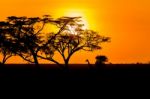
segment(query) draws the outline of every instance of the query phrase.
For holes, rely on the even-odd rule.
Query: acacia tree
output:
[[[64,33],[65,30],[68,30],[68,26],[72,25],[70,24],[74,25],[73,24],[80,21],[79,18],[81,17],[63,17],[59,18],[54,21],[54,25],[57,26],[58,30],[59,31],[50,33],[45,44],[41,47],[42,56],[37,56],[43,59],[48,60],[57,64],[59,64],[57,65],[61,67],[64,65],[61,65],[58,61],[53,58],[54,54],[57,50],[56,51],[56,47],[54,47],[55,43],[56,40],[57,42],[57,38],[63,33]]]
[[[39,64],[38,59],[38,58],[40,55],[41,57],[40,52],[44,48],[59,34],[63,31],[67,24],[75,19],[76,18],[67,18],[67,21],[65,18],[61,18],[56,20],[53,20],[49,15],[45,15],[43,18],[35,17],[31,18],[25,17],[21,17],[11,16],[7,18],[7,21],[3,22],[1,22],[1,41],[0,45],[2,54],[3,52],[4,57],[4,61],[9,58],[13,55],[17,55],[24,59],[25,60],[30,63],[33,63],[37,65]],[[48,23],[52,23],[59,27],[59,31],[50,39],[46,42],[44,41],[42,36],[43,30],[45,26]],[[11,49],[14,48],[14,50]]]
[[[5,62],[14,55],[16,54],[12,53],[17,49],[14,48],[16,48],[14,43],[12,42],[12,38],[10,38],[9,33],[13,31],[15,29],[11,28],[11,25],[7,22],[1,21],[0,24],[0,51],[2,55],[2,59],[1,63],[3,64],[7,63]]]
[[[9,22],[10,25],[11,23],[11,27],[16,31],[10,32],[10,37],[13,38],[13,42],[15,42],[17,50],[16,50],[15,54],[19,55],[22,58],[27,61],[31,63],[33,63],[37,65],[39,64],[38,59],[38,52],[39,52],[41,47],[44,42],[44,40],[43,40],[41,35],[42,31],[44,28],[46,24],[46,23],[51,22],[52,19],[47,15],[42,18],[36,17],[31,18],[23,17],[18,17],[14,16],[8,17],[7,22]]]
[[[41,57],[41,58],[46,59],[52,61],[56,63],[62,67],[62,66],[59,62],[54,59],[55,52],[58,52],[62,57],[64,61],[65,66],[64,67],[64,68],[68,68],[69,61],[72,56],[72,55],[81,50],[90,51],[96,50],[101,48],[101,43],[109,41],[109,37],[105,37],[101,36],[96,32],[91,30],[84,30],[83,28],[83,24],[78,23],[80,22],[79,16],[78,18],[74,19],[66,25],[60,33],[56,35],[54,34],[56,33],[51,33],[48,38],[48,41],[50,41],[44,49],[43,52],[44,50],[45,57]],[[66,20],[70,20],[71,17],[63,17],[62,20]],[[60,24],[59,22],[58,26]],[[61,22],[64,23],[63,21]],[[54,39],[52,39],[53,37]],[[55,38],[54,37],[55,35]]]
[[[12,16],[7,18],[7,21],[3,22],[1,22],[0,33],[0,47],[1,51],[3,54],[4,58],[4,62],[13,55],[18,55],[25,60],[31,63],[33,63],[37,65],[39,64],[38,59],[39,58],[45,59],[53,62],[57,64],[62,67],[68,68],[69,61],[72,55],[80,50],[91,51],[102,48],[101,47],[101,43],[109,41],[109,38],[107,37],[100,36],[97,32],[90,30],[84,30],[83,28],[83,24],[80,23],[80,17],[62,17],[55,20],[53,20],[50,16],[46,15],[45,16],[41,18],[37,17],[30,18],[26,17],[20,17]],[[50,33],[46,40],[43,40],[43,35],[42,37],[43,30],[45,26],[48,23],[53,23],[58,29],[58,31],[54,33]],[[65,66],[61,65],[58,61],[54,59],[55,52],[58,52],[62,57],[64,61],[65,65]]]

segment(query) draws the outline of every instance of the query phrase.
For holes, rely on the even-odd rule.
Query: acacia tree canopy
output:
[[[72,56],[77,52],[81,50],[90,51],[101,49],[101,43],[106,42],[107,42],[111,39],[108,37],[101,36],[98,32],[92,31],[94,30],[83,29],[84,23],[83,25],[80,19],[82,17],[63,17],[56,19],[51,18],[51,16],[47,15],[46,15],[41,18],[39,17],[20,17],[12,16],[8,17],[6,21],[1,21],[0,24],[0,50],[4,57],[4,63],[9,58],[14,55],[14,56],[18,55],[19,56],[24,60],[30,63],[33,63],[38,65],[39,63],[38,59],[41,58],[55,63],[64,68],[68,68],[69,61]],[[50,32],[45,40],[43,36],[44,32],[44,28],[46,24],[52,24],[56,26],[58,30],[54,32]],[[58,52],[63,59],[65,65],[61,65],[54,57],[56,52]]]
[[[3,23],[1,27],[2,29],[4,31],[7,26],[7,32],[3,33],[5,38],[7,36],[8,37],[4,39],[7,40],[9,37],[11,44],[15,44],[16,45],[12,47],[15,48],[15,51],[12,52],[10,49],[11,48],[7,48],[8,51],[6,52],[11,52],[19,56],[25,60],[31,63],[39,64],[38,63],[37,55],[40,50],[39,49],[42,45],[44,42],[41,35],[44,28],[46,24],[53,21],[54,20],[47,15],[46,15],[41,18],[39,17],[20,17],[12,16],[8,17],[6,21],[5,20],[5,24]],[[2,40],[2,44],[5,44],[0,48],[6,47],[6,44]],[[2,27],[6,26],[3,29]],[[2,31],[0,31],[1,32],[2,34]]]
[[[15,55],[14,53],[16,50],[16,48],[14,42],[12,42],[12,38],[8,35],[10,35],[10,32],[14,31],[14,30],[8,22],[2,21],[0,23],[0,52],[2,55],[2,59],[1,63],[4,64],[5,64],[7,60],[11,57]]]
[[[85,30],[83,29],[83,25],[79,23],[79,17],[76,17],[78,18],[68,23],[59,34],[57,33],[50,33],[47,39],[50,41],[47,45],[43,50],[44,54],[45,57],[41,57],[41,58],[46,59],[53,62],[58,64],[61,65],[58,61],[54,59],[55,52],[58,52],[60,54],[64,61],[65,66],[63,67],[68,68],[69,61],[72,55],[81,50],[90,51],[101,49],[101,43],[106,42],[107,42],[111,39],[108,37],[106,37],[99,35],[100,34],[92,30]],[[64,17],[61,22],[63,22],[61,23],[58,23],[58,26],[61,26],[62,23],[64,23],[64,19],[66,23],[66,21],[70,20],[70,17]],[[60,18],[59,20],[61,20]]]

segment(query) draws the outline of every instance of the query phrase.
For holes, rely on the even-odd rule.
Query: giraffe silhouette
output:
[[[93,67],[89,60],[87,58],[86,61],[88,64],[89,68],[93,68]]]

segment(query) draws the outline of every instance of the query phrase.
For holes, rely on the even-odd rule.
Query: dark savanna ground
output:
[[[69,80],[90,81],[88,80],[97,81],[104,81],[123,80],[149,80],[150,78],[150,65],[148,64],[108,64],[104,67],[100,69],[97,69],[91,66],[86,65],[82,64],[70,65],[70,69],[67,71],[66,69],[65,71],[57,67],[59,66],[55,65],[40,65],[40,67],[38,70],[34,65],[24,64],[17,64],[19,65],[14,64],[11,64],[2,66],[2,64],[0,70],[0,80],[29,80],[33,81],[40,80],[45,81],[43,80],[54,81],[60,80],[62,81]]]

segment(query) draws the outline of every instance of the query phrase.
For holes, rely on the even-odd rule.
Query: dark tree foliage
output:
[[[52,19],[48,16],[46,15],[42,18],[36,17],[30,18],[24,17],[20,17],[12,16],[7,18],[7,22],[9,25],[10,26],[9,29],[13,28],[13,31],[9,31],[8,36],[10,39],[11,37],[11,42],[15,44],[17,46],[13,47],[16,48],[15,54],[18,55],[25,60],[31,63],[33,63],[37,65],[39,64],[38,60],[37,55],[40,50],[40,48],[44,42],[44,40],[42,40],[42,36],[41,35],[42,31],[44,28],[46,23],[51,22]],[[10,52],[12,51],[8,48],[9,51],[6,52]]]
[[[54,21],[54,25],[56,25],[58,29],[58,32],[54,33],[49,33],[49,35],[47,39],[47,42],[43,45],[42,50],[43,54],[42,52],[42,56],[37,56],[43,59],[48,60],[57,64],[59,65],[57,66],[63,67],[63,65],[61,65],[58,61],[53,58],[54,54],[57,50],[56,49],[56,44],[55,40],[56,41],[60,42],[58,41],[59,39],[61,34],[63,34],[65,30],[68,30],[68,25],[69,27],[72,23],[72,25],[77,22],[78,22],[80,17],[63,17],[59,18]]]
[[[2,55],[2,59],[1,63],[4,64],[5,64],[7,60],[11,57],[15,55],[14,52],[16,51],[16,47],[14,42],[13,41],[13,40],[10,36],[10,32],[13,32],[14,30],[8,22],[1,21],[0,24],[0,52]]]
[[[102,55],[98,55],[97,57],[96,55],[96,61],[95,65],[99,68],[101,66],[102,67],[105,63],[106,61],[107,63],[108,59],[106,56]]]
[[[109,40],[109,37],[105,37],[101,36],[96,32],[91,30],[84,30],[83,28],[83,24],[80,24],[80,17],[61,17],[58,22],[61,22],[57,24],[60,28],[61,26],[61,32],[57,33],[50,33],[50,35],[48,37],[48,42],[47,46],[43,49],[43,51],[46,57],[43,57],[43,59],[46,59],[54,62],[62,66],[60,63],[53,58],[55,54],[53,53],[57,52],[61,55],[64,61],[65,66],[64,67],[64,68],[68,68],[69,61],[72,56],[72,55],[81,50],[89,51],[93,51],[96,50],[101,49],[101,43],[110,41]],[[66,25],[65,22],[68,22]],[[64,25],[65,23],[65,27]]]
[[[2,64],[3,63],[4,64],[10,57],[15,56],[19,56],[24,60],[30,63],[36,64],[38,68],[39,60],[39,59],[43,59],[48,60],[57,64],[61,67],[66,68],[68,68],[68,65],[71,57],[77,52],[81,50],[90,51],[101,49],[101,43],[106,42],[107,42],[111,39],[109,37],[105,37],[100,35],[96,32],[92,30],[87,30],[83,29],[84,24],[81,24],[81,20],[79,19],[82,17],[63,17],[56,19],[51,18],[49,15],[46,15],[42,17],[20,17],[12,16],[8,17],[6,21],[1,21],[0,24],[0,51],[3,56]],[[57,27],[58,31],[52,32],[50,32],[46,38],[46,39],[43,37],[47,35],[45,34],[44,33],[44,29],[46,25],[47,24],[51,24]],[[60,62],[55,59],[54,58],[56,52],[60,54],[60,55],[63,59],[65,65],[60,64]]]

